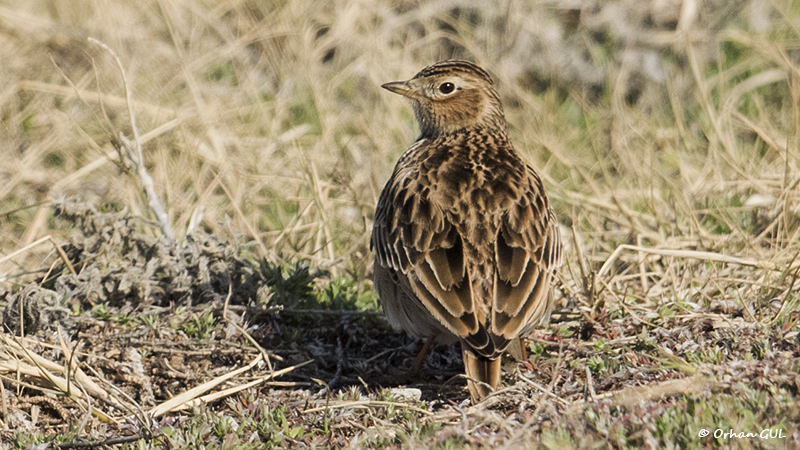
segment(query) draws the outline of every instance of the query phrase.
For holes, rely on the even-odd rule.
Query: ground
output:
[[[0,448],[120,448],[800,448],[800,299],[798,295],[800,99],[797,44],[800,4],[751,1],[687,1],[517,2],[492,7],[480,2],[250,2],[144,2],[136,5],[110,0],[102,2],[30,2],[0,7],[0,201],[0,388]],[[505,357],[502,388],[477,406],[469,401],[457,346],[438,346],[415,375],[407,371],[423,344],[387,326],[371,283],[369,236],[375,203],[395,161],[414,138],[416,126],[409,106],[378,88],[384,82],[408,78],[425,65],[450,56],[475,60],[494,75],[517,150],[540,172],[558,216],[567,248],[555,288],[556,307],[551,321],[525,338],[525,358]]]

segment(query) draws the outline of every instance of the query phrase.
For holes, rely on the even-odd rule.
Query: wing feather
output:
[[[415,177],[402,173],[403,165],[400,163],[381,194],[376,212],[371,245],[376,250],[376,264],[391,268],[404,278],[417,298],[446,329],[462,338],[477,334],[482,325],[478,322],[473,301],[472,285],[468,276],[462,238],[454,225],[447,220],[441,208],[430,199],[430,190]],[[485,346],[489,339],[485,335],[479,343]]]
[[[503,217],[495,243],[495,262],[497,267],[493,294],[491,332],[500,338],[502,351],[510,340],[519,335],[549,315],[552,299],[550,287],[555,269],[561,265],[562,245],[557,220],[544,192],[542,182],[532,169],[528,168],[526,185],[516,203]]]
[[[524,248],[511,246],[507,243],[509,239],[505,236],[506,230],[501,230],[497,237],[496,248],[495,247],[496,257],[497,273],[501,281],[505,282],[511,286],[518,286],[530,260],[528,253]]]
[[[551,287],[554,270],[561,264],[562,243],[556,218],[545,194],[541,180],[530,167],[524,166],[513,186],[498,178],[494,198],[488,203],[471,191],[471,213],[453,213],[454,205],[437,202],[432,196],[435,187],[416,171],[420,170],[418,164],[405,164],[402,157],[381,195],[376,212],[371,245],[376,250],[376,263],[392,272],[392,276],[446,329],[461,339],[482,357],[497,358],[512,340],[548,315],[551,307]],[[503,205],[501,209],[477,212],[479,216],[472,215],[477,204]],[[474,252],[476,248],[487,258],[476,261],[467,257],[467,241]],[[477,280],[486,273],[492,274],[489,280]],[[472,224],[455,221],[478,220]],[[417,143],[406,155],[421,144]]]

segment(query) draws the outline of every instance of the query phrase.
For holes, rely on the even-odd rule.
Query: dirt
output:
[[[262,403],[272,408],[288,407],[294,425],[312,429],[319,426],[320,414],[302,412],[329,404],[332,398],[379,399],[382,389],[418,389],[419,398],[442,424],[458,420],[468,397],[457,346],[436,347],[417,375],[406,372],[422,344],[388,328],[380,312],[323,302],[314,294],[331,282],[328,274],[300,265],[284,269],[248,257],[247,246],[228,243],[199,230],[178,243],[154,236],[154,225],[135,218],[126,211],[103,212],[80,202],[66,202],[53,207],[58,219],[74,225],[73,237],[63,248],[77,274],[57,258],[46,276],[4,297],[3,323],[27,350],[52,361],[72,360],[106,386],[109,396],[93,396],[93,402],[111,416],[129,419],[91,429],[101,436],[127,436],[146,428],[141,414],[203,383],[225,375],[264,355],[266,361],[229,381],[233,386],[287,368],[302,366],[232,399],[207,405],[213,412]],[[630,388],[655,386],[700,375],[714,381],[712,391],[736,394],[737,380],[746,379],[757,389],[797,390],[798,333],[790,331],[794,321],[781,328],[743,319],[756,306],[713,302],[688,314],[660,315],[647,308],[622,310],[601,308],[595,314],[575,313],[581,310],[565,285],[558,288],[561,306],[549,328],[535,332],[528,341],[532,356],[521,363],[510,360],[505,364],[507,388],[487,406],[509,420],[534,423],[538,431],[570,418],[569,409],[586,401],[597,411],[608,407],[606,398]],[[37,389],[6,390],[9,427],[52,435],[69,432],[87,416],[77,402],[65,396],[54,396]],[[357,431],[375,419],[370,414],[358,417],[335,416],[332,425],[339,427],[326,444],[347,445]],[[499,427],[479,423],[468,439],[488,445]],[[157,419],[157,425],[181,425],[188,415],[171,413]],[[637,414],[650,415],[646,402],[628,405]],[[20,381],[41,387],[48,382],[30,376]],[[708,349],[719,349],[716,361],[709,361]]]
[[[178,243],[148,234],[154,226],[131,216],[127,211],[103,212],[81,202],[66,202],[54,206],[55,216],[74,225],[73,237],[63,249],[78,273],[74,274],[59,260],[48,276],[4,297],[3,322],[11,334],[19,336],[22,329],[31,350],[51,360],[62,360],[58,333],[74,345],[83,364],[96,370],[100,378],[116,386],[145,410],[201,383],[224,374],[253,360],[261,352],[240,331],[244,330],[269,354],[276,369],[308,361],[312,363],[280,379],[317,392],[366,385],[373,389],[410,380],[422,389],[426,398],[444,398],[464,394],[459,382],[442,388],[441,383],[460,373],[460,355],[454,347],[435,350],[420,377],[408,378],[401,369],[409,366],[421,344],[387,328],[378,313],[328,309],[319,303],[313,310],[292,308],[312,304],[311,290],[326,274],[312,273],[301,264],[287,274],[265,262],[246,259],[247,247],[230,244],[199,230]],[[36,390],[13,396],[9,406],[16,409],[38,403],[41,408],[39,423],[64,433],[83,413],[67,400],[57,409]],[[203,316],[214,318],[205,333],[194,331],[202,326]],[[267,374],[271,368],[263,364],[247,377]],[[13,428],[34,426],[20,418],[8,424]],[[309,380],[322,380],[319,386]]]

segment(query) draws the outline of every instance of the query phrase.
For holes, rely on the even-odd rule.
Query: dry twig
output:
[[[162,234],[169,239],[174,239],[174,234],[170,225],[168,216],[158,196],[155,188],[154,181],[145,166],[141,140],[140,138],[134,111],[131,90],[124,68],[120,59],[116,52],[106,44],[96,39],[90,37],[89,41],[104,48],[114,59],[116,62],[121,74],[126,95],[126,102],[129,114],[133,135],[133,143],[129,140],[120,132],[120,138],[121,146],[125,149],[125,153],[128,159],[132,164],[138,176],[147,195],[150,208],[152,209],[157,218],[161,228]],[[135,149],[135,157],[133,153]]]

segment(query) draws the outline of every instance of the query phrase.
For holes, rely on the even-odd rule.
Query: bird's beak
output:
[[[415,89],[411,87],[407,81],[397,81],[383,84],[381,87],[394,93],[402,95],[410,98],[414,96]]]

